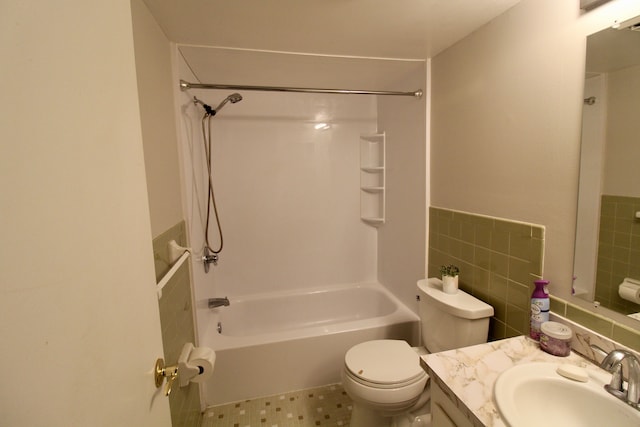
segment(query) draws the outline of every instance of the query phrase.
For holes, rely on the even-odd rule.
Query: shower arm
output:
[[[343,89],[302,88],[294,87],[260,86],[234,85],[195,83],[191,83],[180,79],[180,88],[183,92],[188,89],[219,89],[242,90],[260,91],[281,92],[316,93],[341,94],[379,95],[406,96],[410,96],[420,100],[424,92],[420,89],[412,92],[390,91],[351,90]]]
[[[196,97],[194,95],[193,100],[194,104],[199,104],[205,109],[206,113],[210,116],[214,116],[216,113],[216,111],[207,104],[200,100]]]

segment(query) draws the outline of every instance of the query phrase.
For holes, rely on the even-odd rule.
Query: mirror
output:
[[[617,290],[626,277],[640,281],[640,17],[622,23],[618,29],[610,28],[587,37],[587,47],[578,208],[574,265],[574,295],[636,319],[640,328],[640,303],[633,302],[626,291],[622,299]]]

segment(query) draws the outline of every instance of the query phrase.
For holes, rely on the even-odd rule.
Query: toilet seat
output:
[[[358,344],[350,349],[345,356],[345,369],[348,376],[359,383],[370,387],[384,389],[405,387],[424,380],[427,375],[420,365],[419,356],[409,345],[406,341],[396,340],[374,340]]]

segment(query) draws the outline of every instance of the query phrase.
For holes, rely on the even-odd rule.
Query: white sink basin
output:
[[[610,426],[623,427],[640,427],[640,412],[608,393],[603,387],[612,377],[605,372],[589,370],[589,378],[587,382],[580,382],[560,376],[556,371],[561,364],[536,362],[514,366],[501,374],[495,383],[494,396],[497,408],[506,424],[513,427],[539,426],[544,425],[570,427]]]

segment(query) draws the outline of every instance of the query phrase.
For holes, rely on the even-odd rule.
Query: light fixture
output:
[[[331,125],[327,123],[318,123],[313,127],[317,130],[326,130],[331,128]]]

